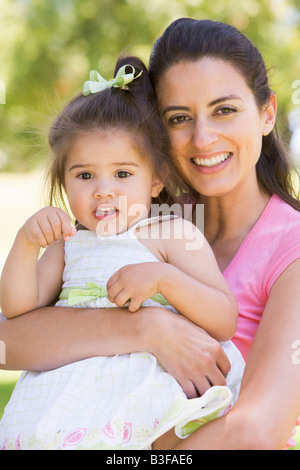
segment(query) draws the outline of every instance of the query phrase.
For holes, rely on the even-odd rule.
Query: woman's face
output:
[[[261,153],[262,137],[270,132],[274,125],[276,110],[275,97],[262,112],[258,109],[254,96],[243,77],[230,63],[215,59],[205,58],[195,62],[181,62],[170,67],[160,80],[157,89],[158,100],[161,113],[170,134],[172,155],[184,179],[197,191],[203,195],[217,197],[228,193],[246,180],[256,182],[255,166]]]

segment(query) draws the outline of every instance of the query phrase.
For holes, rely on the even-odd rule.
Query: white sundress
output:
[[[23,372],[17,384],[0,423],[0,449],[65,450],[76,449],[80,450],[99,449],[114,450],[151,449],[151,444],[160,436],[175,426],[176,435],[183,438],[205,423],[225,414],[236,401],[244,369],[244,362],[241,355],[233,343],[227,342],[222,345],[231,363],[231,370],[227,377],[227,387],[212,386],[201,398],[187,399],[182,389],[175,379],[162,368],[152,354],[145,352],[106,357],[102,356],[82,360],[47,372]],[[136,238],[135,231],[140,222],[125,233],[107,237],[99,237],[94,232],[81,230],[65,244],[65,262],[64,281],[61,299],[56,305],[92,308],[115,307],[106,296],[106,283],[113,273],[126,264],[160,261]],[[149,299],[143,305],[161,305],[162,298]],[[153,219],[148,219],[141,224],[153,223]],[[163,307],[171,309],[169,305]]]

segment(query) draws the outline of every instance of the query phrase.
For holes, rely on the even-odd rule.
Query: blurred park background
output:
[[[81,89],[91,69],[96,69],[107,79],[112,78],[115,61],[121,52],[129,52],[141,56],[147,64],[153,42],[171,21],[180,17],[187,16],[199,19],[210,19],[227,22],[234,25],[249,37],[261,51],[270,70],[271,86],[279,98],[278,124],[291,148],[295,160],[300,164],[300,0],[165,0],[43,0],[1,0],[0,9],[0,243],[0,271],[19,226],[43,204],[43,172],[48,160],[47,129],[50,121],[70,98]],[[0,417],[17,375],[0,372]]]

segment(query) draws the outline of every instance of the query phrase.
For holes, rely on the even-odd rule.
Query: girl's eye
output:
[[[126,178],[132,174],[130,173],[129,172],[124,170],[119,170],[121,171],[118,171],[116,175],[118,179],[119,178]]]
[[[88,180],[93,178],[92,174],[88,172],[84,172],[78,175],[79,178],[84,180]]]

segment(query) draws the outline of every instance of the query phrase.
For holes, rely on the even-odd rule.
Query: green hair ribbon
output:
[[[95,70],[90,72],[90,81],[84,82],[83,91],[83,95],[86,96],[92,93],[96,93],[108,88],[113,88],[111,87],[127,89],[126,85],[131,82],[142,74],[142,70],[136,77],[135,74],[135,68],[131,65],[127,64],[119,69],[114,79],[107,81]],[[126,73],[126,67],[131,69],[131,73]]]

